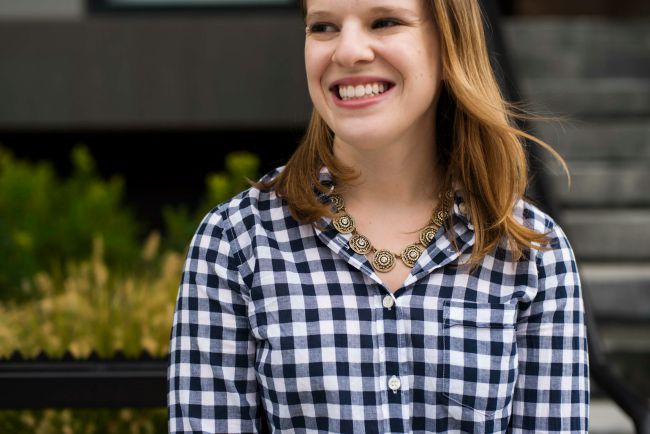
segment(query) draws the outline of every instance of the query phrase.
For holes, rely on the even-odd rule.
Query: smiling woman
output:
[[[309,93],[315,109],[302,143],[289,161],[228,202],[218,205],[205,217],[192,240],[180,286],[171,341],[169,406],[170,432],[258,432],[268,425],[272,432],[378,433],[383,432],[586,432],[589,393],[583,305],[573,252],[560,226],[523,198],[528,176],[522,141],[527,138],[554,152],[544,143],[513,126],[519,112],[504,101],[489,64],[478,1],[437,0],[308,0],[302,3],[305,20],[305,63]]]

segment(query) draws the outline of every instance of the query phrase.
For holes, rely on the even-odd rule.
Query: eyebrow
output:
[[[417,13],[409,9],[399,7],[381,6],[377,6],[369,9],[368,13],[375,15],[406,15],[414,19],[418,18]],[[307,13],[305,19],[314,19],[328,17],[334,14],[330,11],[326,10],[315,10],[315,11]]]

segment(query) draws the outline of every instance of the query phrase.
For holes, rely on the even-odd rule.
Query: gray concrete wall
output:
[[[138,15],[101,16],[81,21],[5,21],[0,23],[0,102],[0,129],[18,129],[151,128],[291,127],[305,124],[311,108],[307,93],[303,62],[304,27],[298,11],[263,13],[231,12],[223,14],[215,13],[146,16]]]
[[[82,19],[84,15],[86,0],[0,0],[0,21],[22,19],[26,18],[33,19],[43,18],[52,19]]]

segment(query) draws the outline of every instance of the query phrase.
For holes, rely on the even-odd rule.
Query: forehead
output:
[[[305,14],[310,15],[325,13],[356,13],[379,12],[398,12],[396,11],[415,13],[421,13],[424,0],[328,0],[302,0]]]

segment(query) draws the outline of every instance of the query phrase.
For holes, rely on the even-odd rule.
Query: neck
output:
[[[435,144],[430,141],[416,143],[395,143],[375,149],[363,149],[353,147],[335,138],[334,145],[334,154],[342,163],[360,172],[360,177],[351,183],[341,187],[341,192],[346,195],[346,200],[365,204],[390,203],[398,207],[408,207],[418,203],[429,203],[434,200],[440,188],[440,174],[437,169],[436,150]]]

